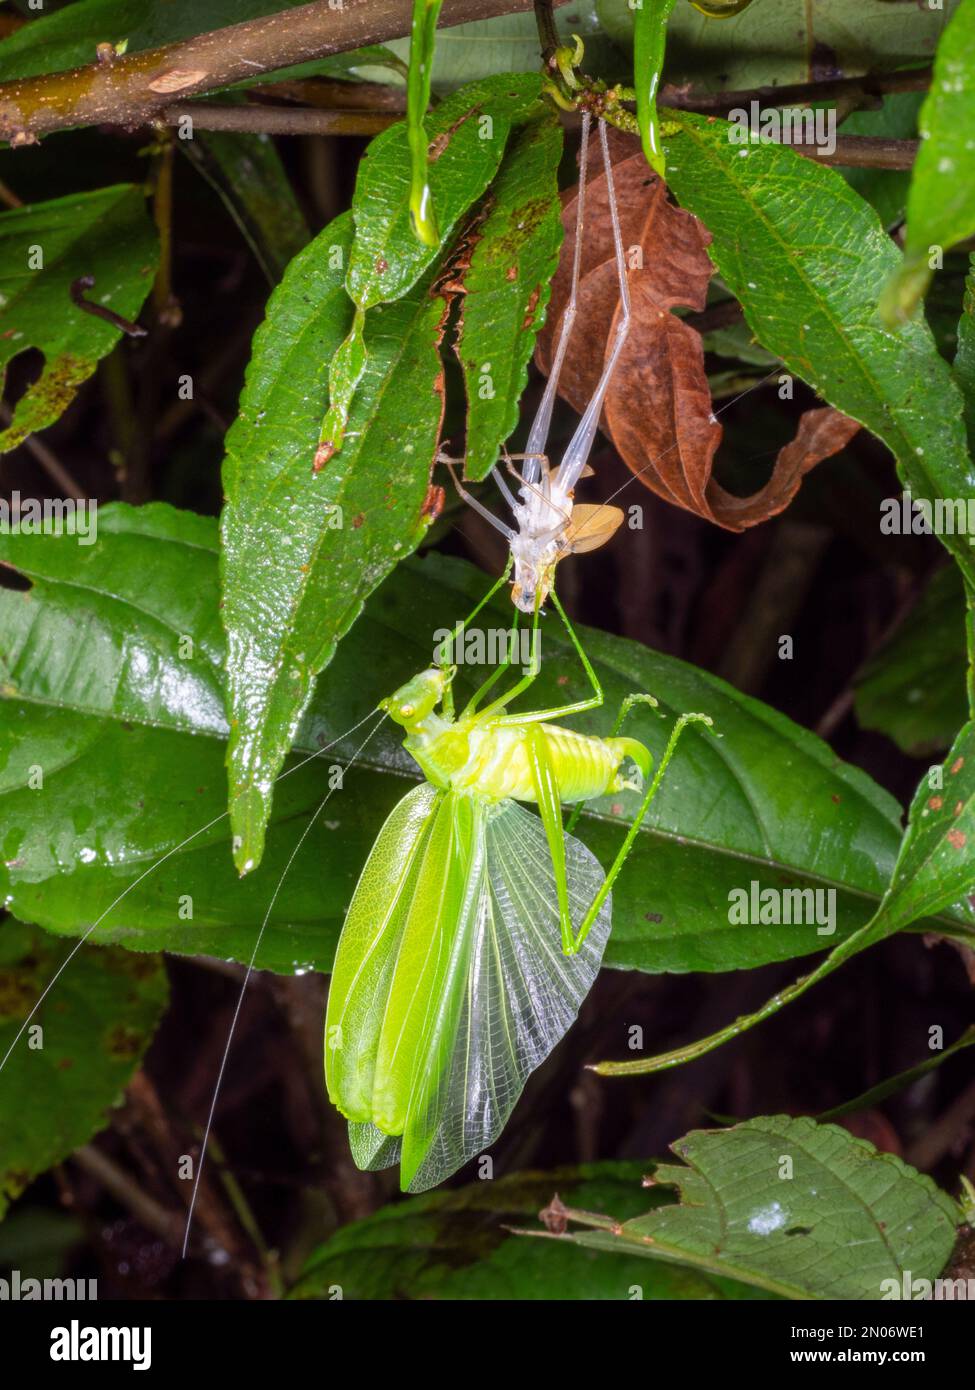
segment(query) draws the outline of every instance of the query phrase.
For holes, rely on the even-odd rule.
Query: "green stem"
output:
[[[414,230],[419,240],[429,247],[439,245],[439,234],[431,198],[428,176],[428,143],[423,120],[430,100],[431,80],[436,41],[436,31],[442,0],[414,0],[407,91],[407,120],[411,165],[410,211]]]
[[[637,107],[637,121],[644,154],[649,164],[661,178],[665,178],[665,163],[657,117],[656,97],[664,60],[667,24],[676,0],[640,0],[634,12],[634,83]]]

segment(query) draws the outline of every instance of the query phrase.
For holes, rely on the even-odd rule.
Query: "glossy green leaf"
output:
[[[158,504],[138,509],[114,505],[99,512],[99,541],[86,548],[63,536],[0,536],[0,557],[31,578],[30,591],[0,589],[2,889],[15,914],[75,935],[126,894],[97,927],[96,940],[247,960],[287,859],[342,762],[357,752],[371,722],[297,771],[294,756],[277,786],[266,857],[259,871],[240,881],[232,869],[224,793],[223,641],[219,623],[215,524]],[[712,714],[723,738],[686,735],[614,894],[614,924],[605,963],[654,972],[743,968],[820,950],[864,923],[890,874],[900,838],[899,809],[866,775],[837,761],[826,745],[782,716],[689,666],[609,635],[583,631],[608,702],[584,727],[607,733],[624,693],[647,688],[660,696],[669,718],[633,717],[632,731],[660,755],[674,712],[696,708]],[[330,967],[337,933],[357,878],[385,816],[417,775],[389,721],[383,723],[317,821],[276,898],[258,964],[281,970]],[[369,602],[319,683],[295,739],[298,752],[320,751],[376,708],[379,700],[432,659],[434,630],[449,627],[483,595],[486,578],[468,565],[432,556],[402,565]],[[814,925],[731,924],[729,893],[752,883],[764,887],[836,887],[836,936],[820,935]],[[584,694],[585,680],[560,628],[545,625],[543,671],[531,700],[549,704]],[[635,793],[599,802],[575,832],[609,865],[635,802]],[[485,614],[485,631],[500,630],[511,614],[503,596]],[[927,927],[966,936],[967,915],[952,912]],[[483,668],[464,665],[458,675],[460,690],[472,691]],[[29,786],[31,767],[43,770],[43,788]]]
[[[513,138],[488,198],[486,217],[480,225],[469,267],[464,271],[458,355],[464,374],[468,400],[466,474],[475,481],[486,476],[518,420],[518,404],[528,378],[528,363],[548,305],[551,278],[557,265],[562,232],[557,176],[562,147],[561,130],[553,111],[526,125]]]
[[[671,1200],[666,1192],[648,1195],[639,1188],[646,1166],[632,1162],[606,1162],[540,1173],[521,1173],[451,1191],[432,1193],[390,1205],[364,1219],[346,1225],[312,1253],[289,1296],[293,1299],[335,1299],[370,1300],[410,1299],[629,1300],[639,1287],[643,1299],[694,1300],[761,1298],[763,1294],[723,1277],[661,1265],[650,1268],[636,1256],[618,1258],[519,1240],[507,1228],[532,1218],[557,1194],[571,1203],[634,1217],[650,1203]]]
[[[902,1296],[904,1280],[937,1278],[951,1254],[960,1217],[959,1207],[928,1178],[893,1156],[835,1126],[817,1124],[810,1119],[775,1116],[750,1120],[721,1131],[694,1131],[671,1147],[686,1166],[657,1166],[654,1183],[677,1189],[681,1200],[613,1226],[609,1217],[571,1209],[571,1222],[595,1228],[554,1237],[555,1242],[686,1266],[714,1274],[724,1274],[786,1298],[874,1300]]]
[[[892,931],[975,891],[975,724],[967,722],[955,740],[942,766],[931,769],[920,783],[909,812],[909,823],[888,892],[877,917]]]
[[[680,202],[703,221],[714,237],[709,250],[724,280],[742,304],[746,319],[763,347],[775,353],[830,404],[863,424],[892,449],[904,482],[917,498],[965,498],[975,493],[975,471],[967,454],[961,395],[924,322],[916,319],[896,333],[885,329],[875,308],[882,287],[897,261],[897,251],[872,210],[836,172],[777,144],[732,144],[727,123],[673,111],[680,132],[666,140],[669,182]],[[941,536],[965,574],[975,579],[975,563],[965,535]]]
[[[143,191],[132,185],[119,185],[0,213],[0,372],[25,349],[38,348],[44,353],[44,371],[17,402],[10,425],[0,433],[0,453],[12,449],[28,435],[54,422],[69,404],[79,388],[122,335],[116,326],[78,306],[72,299],[72,284],[81,277],[93,276],[95,285],[84,293],[93,304],[103,306],[128,319],[135,318],[151,288],[158,255],[157,238],[146,212]]]
[[[714,19],[691,4],[679,3],[669,23],[665,80],[676,85],[687,83],[706,91],[751,90],[758,87],[806,82],[823,76],[822,63],[846,76],[888,71],[929,62],[958,0],[944,0],[944,9],[885,0],[814,0],[757,0],[736,16]],[[597,0],[597,16],[608,35],[627,50],[632,49],[635,14],[628,0]]]
[[[910,317],[933,274],[931,258],[975,234],[975,0],[961,0],[938,46],[931,87],[919,114],[921,145],[913,168],[907,211],[904,256],[884,292],[882,306],[886,321],[894,324]]]
[[[483,193],[498,168],[512,125],[522,122],[532,111],[541,93],[541,79],[532,73],[491,78],[462,88],[439,105],[425,123],[431,149],[429,179],[432,202],[438,211],[439,241],[432,247],[419,242],[410,230],[411,167],[406,123],[398,122],[373,140],[360,166],[353,203],[356,234],[349,265],[347,288],[352,298],[363,309],[398,299],[429,269],[461,217]]]
[[[968,716],[965,680],[966,650],[964,585],[956,568],[949,564],[935,574],[902,625],[861,671],[856,683],[855,702],[856,717],[863,727],[886,733],[906,752],[917,757],[946,747]]]
[[[83,947],[60,978],[57,991],[43,1002],[15,1047],[14,1041],[40,995],[66,957],[69,948],[36,929],[8,919],[0,925],[0,1064],[5,1057],[0,1085],[0,1216],[33,1178],[66,1157],[108,1123],[109,1114],[142,1057],[168,1000],[166,976],[158,958]]]
[[[224,620],[228,636],[228,698],[232,732],[228,752],[237,867],[246,872],[260,861],[273,786],[320,671],[329,663],[337,643],[354,621],[366,596],[423,535],[427,524],[422,511],[439,434],[442,410],[439,349],[443,304],[424,281],[398,303],[370,315],[365,341],[366,363],[350,416],[351,431],[344,448],[317,473],[312,468],[329,364],[348,331],[353,309],[342,282],[353,230],[347,213],[326,229],[294,261],[269,303],[265,322],[256,335],[238,417],[227,438],[223,476],[226,500],[222,521]]]
[[[436,208],[436,236],[432,235],[432,223],[424,222],[424,238],[415,235],[413,218],[415,122],[397,122],[371,142],[358,170],[352,210],[356,227],[345,287],[359,310],[346,339],[336,353],[329,374],[330,403],[319,428],[320,457],[327,458],[340,451],[349,425],[349,411],[364,372],[368,348],[363,345],[364,314],[373,307],[398,300],[432,267],[446,247],[461,217],[482,194],[498,168],[511,128],[537,109],[542,80],[532,73],[496,78],[469,85],[445,100],[423,125],[429,140],[426,203]]]
[[[289,263],[309,241],[310,233],[273,140],[265,134],[194,129],[193,139],[176,141],[178,147],[213,187],[236,223],[271,285],[275,285],[282,277]]]

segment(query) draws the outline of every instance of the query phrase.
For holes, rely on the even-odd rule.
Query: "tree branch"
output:
[[[199,129],[252,132],[280,135],[322,135],[373,136],[401,117],[396,111],[376,111],[275,106],[265,104],[231,105],[187,102],[168,105],[158,116],[165,124],[175,126],[188,116]],[[838,135],[834,152],[826,154],[820,146],[797,144],[790,146],[797,152],[822,164],[907,171],[912,167],[919,145],[917,140]],[[578,117],[571,113],[562,113],[563,124],[573,129],[579,124]]]
[[[156,49],[97,62],[83,68],[0,83],[0,137],[16,145],[33,144],[40,136],[60,129],[104,123],[133,128],[157,120],[173,100],[211,91],[281,68],[403,36],[410,32],[411,0],[345,0],[340,10],[327,0],[314,2]],[[445,0],[442,27],[530,9],[533,0]]]

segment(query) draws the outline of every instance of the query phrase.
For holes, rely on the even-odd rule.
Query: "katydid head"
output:
[[[449,680],[448,672],[440,668],[431,668],[414,676],[390,696],[380,702],[380,708],[387,712],[393,721],[409,729],[419,725],[431,714],[442,699]]]

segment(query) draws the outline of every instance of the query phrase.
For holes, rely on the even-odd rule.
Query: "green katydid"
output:
[[[574,315],[582,233],[589,118],[584,115],[580,184],[571,291],[549,380],[529,436],[519,502],[495,472],[519,529],[503,525],[458,484],[461,494],[508,537],[512,554],[503,576],[455,631],[457,637],[514,571],[515,616],[508,656],[456,716],[453,695],[454,668],[444,662],[449,643],[441,644],[436,665],[416,675],[379,706],[406,731],[405,746],[427,779],[399,802],[380,831],[350,904],[335,960],[326,1015],[326,1081],[331,1100],[349,1121],[352,1153],[360,1167],[379,1168],[400,1162],[402,1189],[420,1192],[444,1180],[498,1137],[529,1075],[567,1032],[596,976],[611,926],[611,893],[686,724],[712,721],[699,713],[679,716],[653,778],[649,749],[618,732],[629,709],[654,697],[640,693],[625,700],[610,738],[584,735],[550,722],[602,706],[603,689],[552,587],[557,564],[565,555],[602,544],[618,526],[618,509],[590,507],[574,518],[573,489],[584,470],[610,376],[628,329],[629,301],[605,126],[599,125],[609,191],[623,313],[599,383],[558,468],[550,471],[544,450],[558,377]],[[508,708],[538,677],[538,616],[549,594],[591,684],[590,697],[560,706],[513,714]],[[625,789],[643,792],[642,801],[611,867],[605,874],[594,855],[562,827],[562,806]],[[533,612],[531,666],[505,694],[478,708],[510,663],[520,611]],[[539,817],[518,804],[536,803]]]
[[[652,780],[650,750],[634,739],[617,736],[623,719],[635,703],[654,699],[641,693],[625,700],[611,738],[583,735],[549,721],[596,708],[604,702],[599,680],[553,590],[551,596],[593,688],[590,697],[563,706],[514,714],[507,707],[538,676],[537,641],[530,669],[506,694],[477,709],[495,671],[456,718],[452,707],[453,668],[439,665],[420,672],[380,706],[406,730],[405,745],[427,777],[398,803],[380,831],[355,890],[339,943],[328,997],[325,1071],[329,1097],[350,1122],[350,1144],[359,1167],[380,1168],[400,1162],[402,1190],[420,1192],[441,1182],[498,1137],[527,1079],[570,1027],[595,978],[611,926],[611,889],[631,849],[684,727],[708,716],[680,715]],[[642,801],[608,873],[583,844],[563,829],[561,805],[645,785]],[[518,804],[536,802],[541,819]]]

